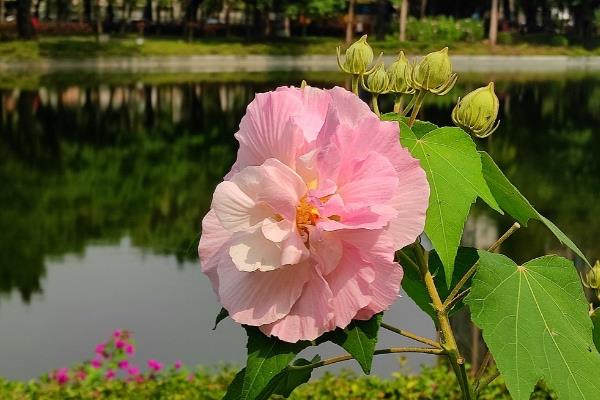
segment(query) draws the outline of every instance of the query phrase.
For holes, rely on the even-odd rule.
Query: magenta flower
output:
[[[81,381],[85,380],[87,376],[86,372],[83,370],[78,370],[76,373],[76,378]]]
[[[176,360],[173,366],[177,370],[181,368],[183,364],[181,360]]]
[[[148,367],[155,372],[159,372],[163,367],[162,363],[157,360],[153,359],[149,359],[147,362]]]
[[[135,353],[135,349],[134,345],[127,343],[124,348],[125,353],[129,355],[133,355]]]
[[[119,369],[125,370],[129,368],[129,361],[127,360],[120,360],[118,364]]]
[[[114,371],[115,370],[109,369],[105,372],[104,378],[105,376],[105,379],[110,380],[114,379],[116,376],[116,372]]]
[[[127,343],[124,341],[120,339],[116,339],[115,342],[115,347],[118,349],[123,349],[126,345]]]
[[[257,326],[266,334],[288,342],[311,340],[338,327],[344,328],[354,319],[367,319],[389,307],[399,294],[403,271],[394,260],[395,251],[413,242],[423,230],[429,194],[425,172],[407,150],[400,146],[398,122],[382,122],[357,96],[341,88],[324,90],[308,87],[301,89],[284,87],[268,93],[258,94],[249,106],[235,136],[240,145],[237,160],[223,182],[215,190],[210,211],[204,218],[199,250],[202,270],[209,278],[220,301],[237,323]]]
[[[121,337],[123,333],[124,332],[120,329],[116,329],[113,333],[113,338],[117,339]]]
[[[103,362],[102,359],[95,357],[97,358],[92,359],[92,360],[90,363],[93,368],[98,369],[102,366]]]
[[[68,382],[69,378],[69,369],[67,368],[59,368],[59,369],[55,371],[54,376],[55,381],[60,385],[62,385]]]
[[[98,343],[95,348],[95,353],[98,355],[104,356],[106,348],[106,344],[102,342],[103,343]]]
[[[140,369],[138,367],[132,366],[130,367],[129,367],[128,371],[127,371],[130,376],[135,376],[140,374]]]

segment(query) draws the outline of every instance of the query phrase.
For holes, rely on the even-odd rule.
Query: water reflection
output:
[[[9,83],[0,78],[0,294],[11,304],[1,310],[5,318],[22,306],[13,305],[16,292],[27,305],[35,294],[44,292],[46,268],[57,268],[63,255],[83,254],[91,243],[117,244],[126,236],[139,251],[175,256],[180,269],[196,265],[196,250],[200,220],[209,207],[212,191],[235,159],[236,144],[232,136],[254,93],[306,79],[315,86],[347,83],[339,75],[290,72],[285,74],[164,76],[129,77],[115,76],[58,76],[38,77],[33,81]],[[450,96],[430,99],[422,113],[440,124],[450,124],[450,111],[457,96],[495,78],[501,102],[501,128],[488,140],[482,143],[507,174],[538,209],[571,236],[591,260],[600,257],[600,203],[596,200],[600,192],[600,137],[595,128],[600,122],[600,77],[584,76],[570,79],[560,76],[544,78],[473,75],[463,77]],[[520,262],[550,252],[571,256],[541,224],[532,223],[529,229],[522,229],[505,246],[503,250]],[[466,225],[464,244],[485,247],[514,222],[478,205]],[[471,341],[468,330],[462,339],[465,344]],[[21,377],[31,371],[24,367]],[[383,101],[382,108],[392,108]]]

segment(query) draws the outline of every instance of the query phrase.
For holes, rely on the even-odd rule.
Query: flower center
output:
[[[296,223],[299,230],[302,230],[304,226],[309,225],[315,225],[320,216],[318,210],[311,204],[307,201],[307,197],[305,196],[300,199],[300,202],[297,207],[296,214]]]

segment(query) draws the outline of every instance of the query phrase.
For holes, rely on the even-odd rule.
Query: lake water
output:
[[[200,273],[196,252],[201,219],[208,209],[213,189],[232,164],[237,147],[232,135],[254,94],[305,79],[314,86],[346,85],[345,78],[335,73],[290,73],[97,75],[80,72],[67,75],[0,75],[0,375],[12,379],[32,378],[55,368],[91,359],[94,345],[108,336],[115,327],[133,331],[138,343],[138,361],[155,358],[169,363],[181,358],[186,364],[214,365],[220,362],[242,363],[246,355],[242,330],[228,319],[212,332],[213,319],[220,308],[206,278]],[[478,144],[492,154],[505,172],[539,210],[569,234],[591,260],[600,259],[600,131],[600,75],[524,75],[481,74],[461,76],[455,89],[446,97],[429,99],[422,114],[438,124],[450,124],[450,111],[457,97],[494,79],[501,102],[500,129],[490,138]],[[541,224],[533,223],[506,242],[503,250],[519,262],[551,252],[573,258]],[[485,247],[514,222],[477,204],[466,226],[465,244]],[[385,317],[387,321],[430,337],[434,326],[409,298],[402,298]],[[381,356],[375,361],[375,372],[385,375],[398,367],[398,358]],[[429,355],[408,358],[411,369],[432,361]],[[384,333],[380,346],[407,344]],[[340,352],[331,345],[319,351],[323,356]],[[460,340],[468,347],[471,332],[466,327]],[[392,106],[384,100],[383,110]]]

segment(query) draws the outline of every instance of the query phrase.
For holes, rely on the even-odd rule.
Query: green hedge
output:
[[[42,400],[55,399],[187,399],[217,400],[221,398],[236,371],[230,368],[223,368],[213,371],[202,368],[192,373],[183,369],[171,369],[157,375],[145,375],[143,382],[98,379],[60,385],[55,380],[45,377],[27,382],[14,382],[0,379],[0,398],[5,400],[38,399]],[[419,375],[395,373],[391,379],[384,379],[374,376],[358,376],[351,372],[346,371],[337,375],[327,374],[300,387],[292,394],[291,399],[298,400],[309,399],[313,400],[404,399],[460,399],[460,393],[455,381],[453,373],[444,365],[424,368]],[[501,379],[497,379],[482,392],[480,399],[486,400],[510,398]],[[544,390],[538,387],[533,394],[531,399],[551,399],[556,398]]]
[[[433,17],[418,19],[411,17],[407,23],[406,33],[408,41],[425,42],[443,42],[449,44],[457,42],[475,42],[484,39],[484,31],[482,21],[471,19],[455,19],[451,17],[440,16],[442,17]]]

